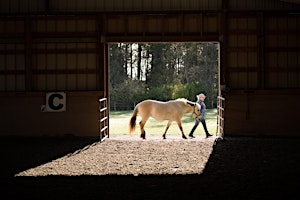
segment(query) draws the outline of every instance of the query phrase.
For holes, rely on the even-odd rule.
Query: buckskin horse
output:
[[[137,115],[141,116],[140,127],[141,134],[140,135],[141,138],[146,139],[146,133],[144,127],[149,117],[151,117],[157,120],[169,120],[162,136],[166,140],[166,133],[173,121],[176,121],[179,128],[182,134],[182,138],[187,139],[184,133],[182,128],[181,119],[184,114],[191,113],[193,117],[197,120],[201,120],[202,116],[200,112],[200,104],[196,103],[183,98],[178,98],[180,99],[172,100],[165,102],[154,100],[145,100],[136,105],[129,123],[129,132],[130,134],[135,131]]]

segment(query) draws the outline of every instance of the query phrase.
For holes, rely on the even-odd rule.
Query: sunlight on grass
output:
[[[128,130],[128,126],[133,110],[129,111],[110,111],[109,128],[110,126],[110,134],[129,134]],[[146,134],[150,135],[153,134],[157,134],[162,135],[165,129],[167,122],[166,120],[160,121],[150,118],[147,122],[145,126]],[[217,109],[207,109],[206,121],[208,129],[211,134],[215,134],[217,127]],[[190,114],[187,114],[182,117],[182,126],[185,134],[188,135],[193,126],[195,121]],[[180,135],[181,134],[176,122],[173,122],[168,131],[166,135],[176,134]],[[194,134],[195,136],[200,135],[206,135],[201,124],[199,124]],[[140,133],[140,128],[138,124],[141,118],[138,115],[136,123],[137,123],[135,133],[133,133],[139,137]]]

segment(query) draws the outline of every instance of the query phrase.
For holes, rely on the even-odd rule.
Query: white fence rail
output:
[[[218,102],[217,107],[217,135],[223,138],[224,136],[224,124],[225,108],[225,98],[224,98],[220,96],[218,96],[217,99]]]
[[[99,99],[99,111],[100,117],[99,121],[100,141],[102,141],[108,137],[109,137],[109,120],[108,105],[107,98],[103,98]]]

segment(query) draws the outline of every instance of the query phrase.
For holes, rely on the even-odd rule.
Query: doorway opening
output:
[[[128,124],[135,105],[145,99],[153,99],[163,101],[167,101],[179,98],[185,98],[195,103],[197,94],[202,93],[206,95],[205,103],[207,107],[206,121],[209,132],[213,134],[217,133],[218,129],[217,123],[218,105],[218,97],[220,93],[220,85],[219,81],[220,73],[220,50],[218,42],[182,42],[178,43],[109,43],[110,98],[110,110],[109,131],[110,135],[119,134],[124,135],[128,135]],[[168,121],[157,121],[150,118],[145,127],[146,131],[148,135],[162,134]],[[194,124],[194,120],[191,115],[184,115],[182,119],[182,125],[185,133],[188,134]],[[167,135],[176,134],[180,133],[177,124],[172,124],[168,130]],[[204,131],[200,125],[194,133],[196,137],[204,134]],[[139,132],[135,133],[139,138]]]

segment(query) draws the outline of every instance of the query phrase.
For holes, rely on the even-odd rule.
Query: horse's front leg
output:
[[[168,121],[167,125],[165,129],[164,133],[162,137],[164,138],[162,139],[166,139],[166,133],[170,126],[172,122],[173,121]]]
[[[182,134],[182,138],[184,139],[188,139],[187,138],[184,133],[183,130],[181,123],[181,121],[177,121],[178,126]]]

